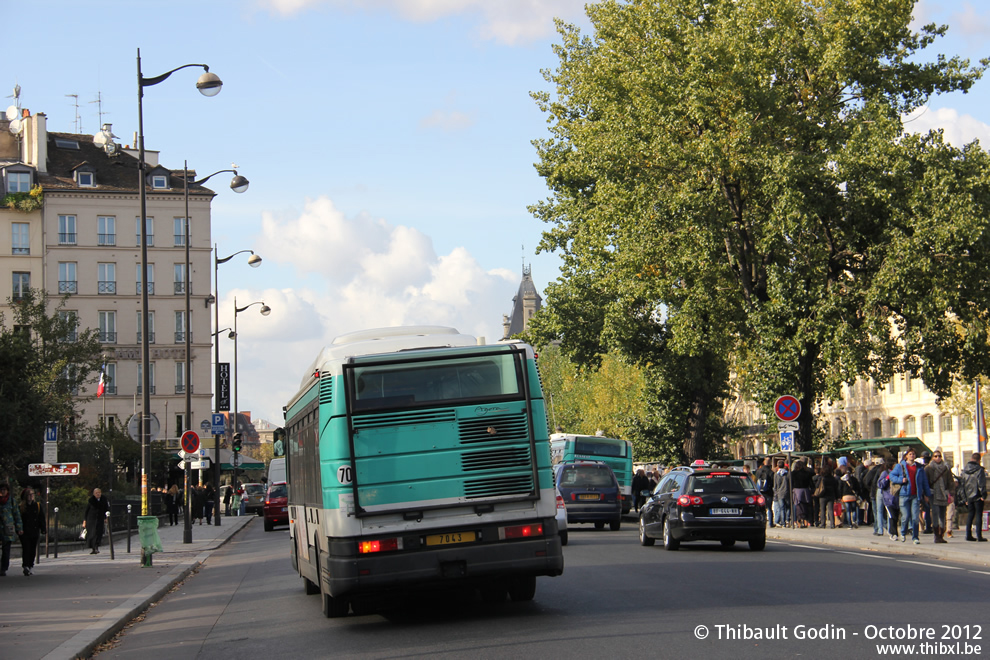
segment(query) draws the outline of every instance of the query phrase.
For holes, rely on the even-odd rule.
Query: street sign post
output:
[[[800,425],[798,422],[786,422],[782,421],[777,423],[778,432],[792,431],[795,432],[799,431]]]
[[[128,434],[134,440],[139,443],[141,442],[141,414],[135,414],[130,417],[127,426]],[[153,442],[158,436],[161,430],[161,425],[155,414],[151,412],[150,417],[149,442]]]
[[[58,463],[50,464],[46,463],[32,464],[28,464],[28,476],[34,477],[67,476],[75,476],[79,474],[80,465],[77,461],[72,463]]]
[[[788,422],[796,421],[800,415],[801,411],[801,405],[799,400],[795,397],[791,395],[783,395],[776,400],[774,406],[774,411],[776,415],[781,421]]]
[[[794,431],[784,431],[780,433],[781,452],[794,452]]]
[[[183,450],[184,451],[189,454],[194,454],[199,450],[200,444],[200,440],[198,435],[195,431],[189,430],[183,433],[180,439],[180,444]]]
[[[203,419],[200,424],[200,429],[205,433],[209,433],[211,430],[211,421]]]
[[[224,435],[226,431],[225,416],[221,413],[213,413],[211,417],[212,425],[212,434],[217,435]]]
[[[43,462],[50,464],[58,462],[57,453],[58,446],[56,442],[45,442],[43,446]]]

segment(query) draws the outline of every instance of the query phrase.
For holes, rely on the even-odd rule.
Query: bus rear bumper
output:
[[[434,549],[422,549],[410,552],[383,553],[371,556],[349,557],[323,555],[323,575],[332,596],[378,592],[395,589],[423,589],[451,586],[482,586],[498,580],[515,576],[555,576],[563,573],[563,558],[559,535],[547,528],[547,534],[540,538],[471,545],[459,545]]]

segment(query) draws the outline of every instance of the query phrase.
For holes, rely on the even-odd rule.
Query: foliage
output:
[[[43,191],[41,186],[35,185],[28,193],[7,193],[0,201],[0,206],[25,213],[29,213],[42,208],[44,199]]]
[[[82,429],[75,425],[74,394],[85,384],[92,381],[92,373],[99,368],[101,347],[93,329],[77,333],[78,319],[73,315],[59,315],[65,304],[64,298],[56,305],[52,315],[47,310],[53,303],[44,291],[30,290],[19,301],[8,301],[14,311],[13,325],[9,328],[0,314],[0,420],[4,421],[0,433],[0,473],[24,475],[28,463],[41,461],[45,421],[57,421],[60,425],[60,448],[82,436]]]
[[[947,395],[954,377],[990,371],[990,291],[983,285],[990,275],[990,158],[977,144],[958,149],[945,144],[940,134],[904,136],[901,117],[939,93],[969,90],[988,65],[940,56],[924,64],[922,54],[947,28],[928,24],[917,33],[909,29],[914,0],[865,3],[854,0],[607,0],[587,7],[594,35],[560,23],[559,67],[544,74],[557,92],[533,95],[547,116],[552,137],[537,141],[538,169],[553,194],[531,210],[548,225],[540,249],[562,252],[564,276],[548,290],[547,305],[602,310],[582,332],[580,355],[596,344],[619,345],[653,327],[649,343],[664,348],[649,355],[667,376],[677,375],[682,359],[701,361],[700,376],[680,386],[694,391],[694,438],[707,432],[697,425],[727,382],[729,355],[745,377],[745,385],[767,414],[779,394],[792,393],[802,399],[800,449],[812,448],[814,403],[862,374],[882,383],[901,370],[921,377],[936,395]]]

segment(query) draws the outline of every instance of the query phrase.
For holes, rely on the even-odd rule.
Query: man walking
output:
[[[954,480],[950,470],[944,462],[941,449],[937,448],[933,454],[931,460],[925,468],[926,476],[929,482],[932,493],[930,505],[930,517],[936,544],[947,542],[944,537],[946,530],[946,509],[948,505],[949,495],[953,490]]]
[[[774,494],[774,473],[771,464],[771,458],[766,457],[755,473],[756,486],[761,495],[763,495],[766,502],[772,507],[772,502]],[[773,517],[769,517],[770,527],[774,527],[774,522]]]
[[[924,468],[916,462],[916,453],[914,449],[908,449],[903,460],[896,465],[889,476],[892,487],[900,486],[899,495],[899,504],[901,519],[901,538],[902,542],[906,541],[907,530],[910,526],[914,545],[920,544],[919,533],[919,519],[922,500],[926,500],[930,497],[931,493]]]
[[[966,532],[966,541],[987,541],[982,532],[982,524],[984,505],[987,496],[986,477],[986,470],[981,466],[982,454],[974,453],[962,472],[961,478],[962,486],[968,509]],[[976,525],[976,535],[974,538],[972,528],[975,519]]]

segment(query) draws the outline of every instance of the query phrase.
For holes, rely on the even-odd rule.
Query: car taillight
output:
[[[761,506],[765,506],[766,502],[765,498],[761,495],[754,496],[747,496],[746,501],[747,504],[755,504]]]
[[[561,509],[566,508],[564,499],[561,495],[557,495],[556,498],[556,505],[557,509]]]
[[[703,499],[698,496],[683,495],[678,498],[677,503],[678,505],[683,507],[703,505]]]
[[[521,525],[517,526],[505,527],[499,529],[499,536],[500,540],[510,539],[525,538],[539,536],[543,536],[543,525],[538,524]]]
[[[388,538],[369,541],[363,541],[359,542],[359,553],[364,554],[391,551],[400,549],[400,538]]]

